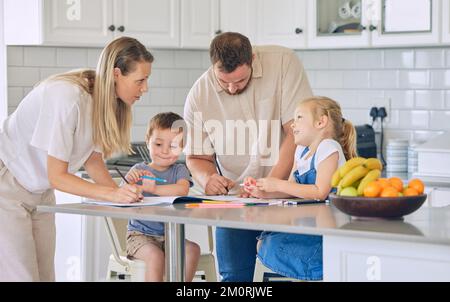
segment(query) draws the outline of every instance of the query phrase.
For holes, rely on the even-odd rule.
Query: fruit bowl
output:
[[[412,213],[421,207],[427,198],[426,194],[414,196],[394,197],[388,197],[384,198],[380,197],[375,198],[361,197],[355,197],[341,196],[334,194],[330,194],[329,198],[332,204],[341,211],[349,215],[357,217],[380,218],[397,219]]]

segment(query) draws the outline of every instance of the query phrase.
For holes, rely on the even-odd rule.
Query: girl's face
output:
[[[145,62],[137,62],[134,71],[127,74],[128,75],[123,75],[119,68],[114,68],[115,88],[117,97],[130,106],[131,106],[137,101],[138,101],[143,94],[148,91],[148,79],[151,73],[151,63]]]
[[[314,140],[317,136],[319,131],[320,130],[315,127],[315,123],[310,105],[306,104],[302,104],[297,107],[295,112],[294,121],[292,125],[294,140],[296,145],[309,146]]]
[[[148,143],[148,146],[150,157],[155,168],[166,168],[174,164],[178,159],[183,149],[182,144],[183,136],[183,132],[175,132],[170,129],[160,129],[156,128],[158,129],[154,129]]]

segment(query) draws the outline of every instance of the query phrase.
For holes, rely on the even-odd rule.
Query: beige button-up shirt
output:
[[[298,103],[304,99],[312,96],[311,88],[302,64],[294,52],[290,49],[278,46],[261,46],[252,48],[255,55],[252,65],[253,70],[252,77],[245,91],[238,95],[229,95],[219,84],[215,76],[212,66],[198,79],[188,94],[184,110],[184,117],[189,129],[186,148],[186,153],[193,155],[217,155],[218,163],[224,176],[238,182],[242,182],[245,177],[250,176],[258,178],[266,176],[278,161],[280,148],[284,135],[282,126],[293,119],[295,109]]]

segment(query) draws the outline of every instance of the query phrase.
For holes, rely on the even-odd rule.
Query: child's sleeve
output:
[[[194,186],[193,185],[191,175],[187,167],[183,164],[179,164],[176,166],[176,170],[175,177],[176,177],[175,182],[178,182],[178,180],[184,179],[190,182],[190,187]]]
[[[339,144],[339,143],[333,140],[324,140],[319,146],[317,151],[316,154],[316,167],[324,160],[328,158],[331,155],[336,152],[340,155],[338,156],[341,157],[342,149]]]

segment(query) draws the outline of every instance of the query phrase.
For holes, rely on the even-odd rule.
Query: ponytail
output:
[[[342,130],[341,135],[339,138],[339,143],[341,144],[346,160],[348,160],[352,158],[357,156],[356,145],[356,132],[355,128],[351,122],[347,120],[343,119],[342,120]]]

